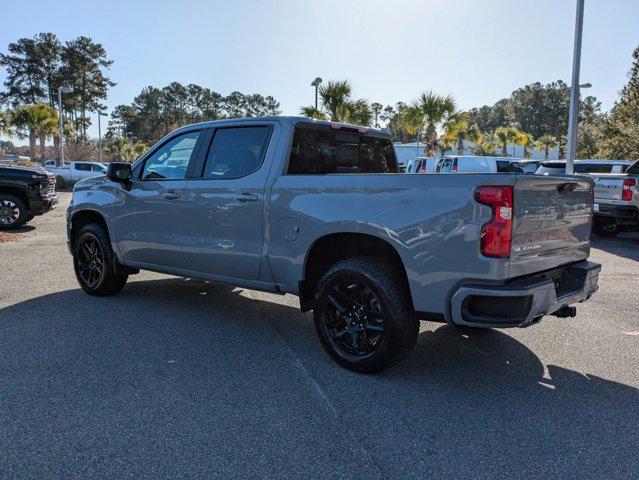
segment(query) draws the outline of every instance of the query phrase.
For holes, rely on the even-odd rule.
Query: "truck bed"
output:
[[[589,254],[593,190],[593,183],[591,179],[560,176],[535,176],[519,174],[361,175],[286,175],[278,177],[273,186],[269,210],[271,219],[270,267],[274,277],[290,288],[303,273],[291,264],[292,259],[304,258],[308,249],[320,234],[355,231],[387,239],[400,254],[405,267],[416,310],[426,312],[445,313],[452,288],[461,282],[500,282],[586,259]],[[514,186],[514,226],[511,258],[485,258],[480,252],[481,227],[491,218],[491,209],[474,201],[477,186]]]

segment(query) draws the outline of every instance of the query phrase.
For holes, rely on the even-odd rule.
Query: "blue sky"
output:
[[[574,28],[575,0],[335,0],[145,1],[120,1],[96,2],[59,0],[55,2],[17,2],[5,0],[1,8],[0,50],[20,37],[50,30],[64,41],[84,34],[103,44],[114,63],[109,76],[118,84],[109,92],[108,108],[130,101],[145,85],[163,86],[173,81],[201,84],[224,94],[237,90],[247,93],[271,94],[280,101],[284,114],[297,114],[301,105],[313,103],[312,79],[319,75],[325,79],[350,79],[356,96],[386,104],[410,100],[426,89],[453,94],[462,109],[493,103],[518,87],[535,81],[548,82],[560,79],[570,81]],[[581,79],[594,85],[587,93],[597,96],[608,110],[626,80],[633,50],[639,43],[639,0],[586,0]],[[95,125],[90,133],[97,135]]]

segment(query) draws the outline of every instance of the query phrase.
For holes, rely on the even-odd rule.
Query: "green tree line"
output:
[[[107,136],[109,139],[125,136],[129,133],[140,141],[151,144],[158,140],[171,131],[186,124],[228,118],[256,117],[277,115],[281,113],[279,102],[272,97],[258,94],[246,94],[236,91],[224,96],[208,88],[193,84],[183,85],[176,81],[162,88],[146,87],[134,99],[130,105],[118,105],[111,115]]]

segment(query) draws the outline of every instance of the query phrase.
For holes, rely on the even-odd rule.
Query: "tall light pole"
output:
[[[67,87],[59,86],[57,91],[58,95],[59,124],[58,129],[59,127],[60,156],[60,163],[63,167],[64,163],[64,146],[63,123],[62,95],[62,93],[70,93],[73,91]]]
[[[574,45],[572,73],[572,82],[570,90],[570,101],[567,150],[566,165],[566,174],[574,174],[574,162],[576,154],[577,129],[578,121],[579,93],[579,81],[583,24],[584,0],[576,0],[576,15]]]
[[[98,131],[99,135],[98,137],[99,159],[100,163],[104,162],[103,161],[102,143],[101,140],[101,116],[107,116],[106,112],[97,111],[98,119]]]
[[[317,111],[318,107],[318,88],[320,84],[324,81],[320,77],[316,77],[310,85],[315,87],[315,108]]]

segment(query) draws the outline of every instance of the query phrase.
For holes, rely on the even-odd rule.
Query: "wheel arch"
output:
[[[72,249],[73,249],[78,233],[84,226],[92,223],[96,223],[104,227],[111,243],[113,243],[113,239],[106,220],[102,213],[95,210],[84,209],[74,212],[70,221],[70,233],[69,237]]]
[[[316,287],[323,273],[338,262],[350,258],[364,257],[373,258],[383,258],[384,262],[394,267],[399,274],[404,288],[409,289],[408,277],[404,263],[397,249],[388,241],[378,236],[367,233],[336,232],[324,235],[316,239],[311,245],[305,257],[299,291],[300,305],[303,312],[313,309],[314,296]]]
[[[6,194],[15,196],[21,199],[25,204],[26,208],[30,211],[30,207],[28,194],[26,189],[16,186],[9,186],[0,188],[0,194]]]

